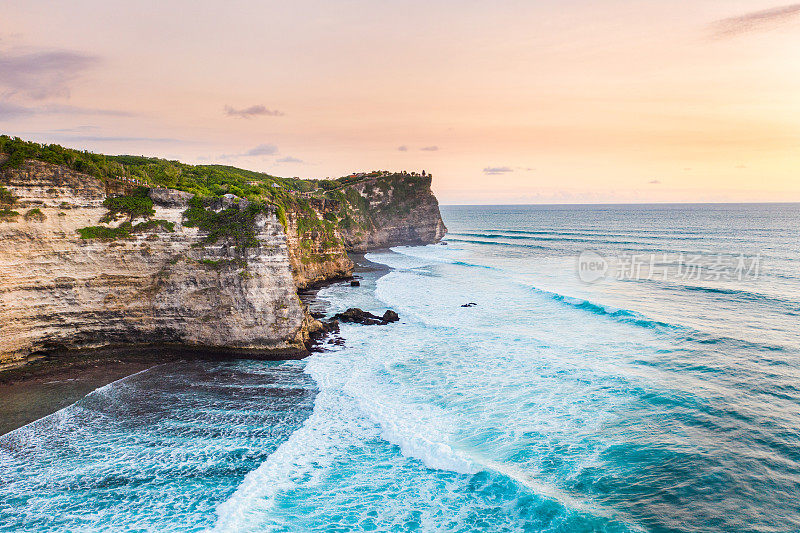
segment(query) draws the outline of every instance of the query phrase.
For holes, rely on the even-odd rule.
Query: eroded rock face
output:
[[[413,178],[401,178],[367,181],[351,185],[368,203],[368,214],[359,226],[341,230],[345,245],[348,251],[363,252],[373,249],[402,245],[419,245],[437,243],[445,236],[447,230],[441,218],[438,202],[431,190],[431,177]]]
[[[431,177],[391,175],[370,179],[343,187],[340,192],[351,198],[354,191],[358,208],[348,213],[353,217],[348,227],[341,218],[341,203],[335,200],[313,198],[309,199],[309,206],[320,219],[338,220],[337,228],[331,236],[317,230],[305,231],[301,237],[298,231],[300,212],[287,212],[287,232],[290,260],[298,287],[306,287],[320,281],[349,277],[353,270],[353,264],[346,253],[351,252],[361,253],[374,249],[403,245],[419,245],[437,243],[443,238],[447,230],[441,218],[438,202],[431,190]]]
[[[298,214],[289,212],[287,216],[288,225],[286,230],[289,258],[297,287],[303,288],[322,281],[347,277],[352,274],[354,265],[341,241],[337,242],[329,239],[324,233],[317,231],[306,232],[302,239],[298,233]],[[320,217],[324,211],[320,211]]]
[[[108,242],[81,239],[76,229],[97,224],[106,211],[101,205],[107,189],[98,179],[42,163],[32,162],[0,175],[0,183],[20,198],[21,204],[39,207],[46,217],[43,222],[21,218],[0,224],[0,368],[15,366],[41,350],[86,348],[117,344],[175,343],[252,351],[301,349],[309,331],[321,326],[307,314],[298,299],[292,276],[284,229],[274,214],[259,215],[255,223],[260,247],[248,249],[244,254],[222,242],[199,246],[203,236],[197,229],[182,226],[182,215],[191,194],[157,189],[151,191],[157,218],[175,222],[174,233],[158,227],[130,238]]]
[[[326,327],[309,314],[297,297],[297,289],[318,282],[352,275],[353,264],[346,252],[408,244],[426,244],[440,241],[446,231],[428,178],[393,177],[353,184],[357,209],[351,211],[353,225],[342,227],[341,204],[332,199],[309,199],[309,207],[322,223],[308,227],[308,212],[285,212],[285,229],[276,211],[259,212],[255,220],[257,246],[243,251],[223,241],[208,245],[198,228],[183,226],[183,215],[192,194],[163,188],[150,189],[156,219],[167,221],[117,240],[82,239],[76,230],[96,225],[107,211],[102,205],[107,195],[131,193],[139,184],[131,181],[102,182],[88,175],[40,161],[27,161],[18,168],[0,171],[0,184],[17,196],[20,215],[0,220],[0,370],[21,364],[40,353],[123,344],[174,344],[250,352],[302,351],[311,334]],[[234,206],[246,211],[247,202],[228,194],[210,207],[213,211]],[[396,315],[363,318],[385,323],[397,320]]]

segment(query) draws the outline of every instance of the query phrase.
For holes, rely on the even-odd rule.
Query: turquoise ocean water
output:
[[[442,207],[449,233],[445,245],[398,248],[366,255],[374,269],[364,274],[360,288],[338,283],[322,290],[314,306],[329,315],[353,306],[379,313],[391,307],[402,321],[386,326],[341,325],[345,344],[298,362],[187,362],[162,365],[103,387],[72,406],[0,438],[0,531],[654,531],[783,532],[800,528],[800,204],[774,205]]]

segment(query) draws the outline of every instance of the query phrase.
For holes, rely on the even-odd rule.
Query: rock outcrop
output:
[[[287,236],[291,264],[298,287],[306,287],[320,281],[346,277],[352,273],[353,264],[346,253],[351,252],[361,253],[374,249],[403,245],[420,245],[440,242],[447,230],[441,218],[437,199],[431,191],[431,177],[394,174],[366,179],[340,188],[337,192],[340,199],[309,198],[303,211],[298,207],[287,212]],[[307,220],[310,213],[321,221],[338,221],[327,226],[324,222],[305,229],[301,228],[303,219]],[[347,214],[348,220],[341,219],[342,212]]]
[[[289,259],[298,288],[305,288],[316,283],[351,276],[354,266],[347,252],[338,233],[334,233],[334,237],[339,237],[332,239],[324,232],[318,229],[307,231],[302,234],[298,231],[299,213],[289,212],[287,216],[287,226],[286,231]],[[320,211],[318,215],[323,216],[325,211]]]
[[[364,325],[385,325],[390,323],[399,321],[399,316],[394,310],[388,310],[381,316],[376,315],[358,308],[348,308],[345,312],[334,315],[333,320],[339,322],[358,323]]]
[[[441,218],[438,202],[431,190],[431,176],[405,177],[397,175],[365,181],[348,186],[359,193],[366,203],[360,224],[340,230],[347,250],[354,252],[365,252],[371,249],[384,248],[401,245],[419,245],[439,242],[445,235],[447,230]]]
[[[19,169],[2,173],[0,183],[19,197],[17,210],[21,212],[34,205],[47,216],[44,222],[29,221],[22,217],[0,224],[0,369],[16,365],[41,352],[125,344],[175,343],[184,345],[252,351],[300,351],[309,332],[321,326],[307,314],[298,299],[290,266],[284,229],[274,213],[259,216],[255,222],[259,246],[243,253],[225,243],[203,244],[200,230],[184,226],[182,215],[190,195],[177,191],[151,189],[156,218],[175,223],[173,233],[159,226],[129,238],[111,241],[80,238],[76,229],[96,224],[107,211],[101,205],[106,195],[106,186],[95,178],[37,162],[28,162]]]
[[[252,224],[256,246],[241,247],[222,239],[209,242],[207,232],[189,225],[184,215],[192,198],[191,193],[156,187],[147,192],[153,203],[152,225],[126,221],[135,230],[119,239],[82,238],[77,230],[97,225],[108,212],[102,202],[111,195],[130,194],[137,184],[130,181],[102,180],[66,167],[28,159],[17,168],[0,170],[0,185],[16,196],[15,215],[0,220],[0,370],[17,366],[43,353],[126,344],[171,344],[284,356],[289,352],[300,353],[311,334],[324,328],[298,300],[297,289],[324,280],[350,276],[353,266],[346,252],[405,244],[435,243],[446,233],[428,177],[407,182],[397,178],[349,185],[347,194],[361,206],[348,227],[329,222],[345,209],[334,200],[319,201],[301,214],[270,208],[259,211]],[[247,202],[228,195],[207,209],[247,208]],[[320,216],[317,226],[307,227],[311,211]],[[385,323],[395,318],[375,317]]]

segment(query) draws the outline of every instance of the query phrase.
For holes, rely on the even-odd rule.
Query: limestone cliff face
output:
[[[354,267],[346,252],[400,245],[427,244],[439,241],[446,232],[428,177],[391,175],[343,186],[327,196],[298,193],[298,199],[288,211],[271,208],[247,211],[247,203],[229,195],[206,208],[218,213],[225,209],[255,216],[251,246],[239,248],[224,238],[209,242],[209,234],[189,225],[186,216],[192,194],[168,189],[149,189],[158,223],[137,225],[138,229],[113,240],[82,238],[77,229],[96,226],[109,211],[102,203],[110,196],[132,193],[136,186],[132,182],[99,179],[62,166],[27,159],[19,168],[0,170],[0,184],[18,198],[13,210],[0,206],[0,370],[19,365],[41,353],[124,344],[167,344],[270,353],[302,350],[310,332],[320,327],[299,301],[296,289],[317,282],[349,275]],[[138,220],[130,220],[127,227],[132,228]]]
[[[419,245],[439,242],[443,238],[447,231],[440,214],[438,202],[430,188],[431,176],[413,177],[392,176],[387,178],[382,178],[364,181],[349,186],[363,198],[364,204],[357,217],[357,223],[348,228],[340,230],[348,251],[363,252],[372,249],[403,245]]]
[[[287,226],[286,231],[287,237],[289,258],[298,288],[304,288],[314,283],[348,276],[352,274],[354,266],[348,255],[341,238],[336,229],[331,233],[324,231],[324,227],[317,227],[302,231],[301,212],[289,211],[287,215]],[[322,218],[331,207],[316,202],[312,208],[318,217]]]
[[[300,288],[319,281],[350,275],[354,267],[346,252],[362,253],[374,249],[403,245],[419,245],[437,243],[443,238],[447,230],[441,218],[438,202],[431,190],[431,176],[415,176],[395,174],[367,179],[337,190],[338,199],[313,197],[308,199],[305,211],[291,211],[287,213],[287,235],[290,259],[297,284]],[[336,221],[336,223],[314,225],[311,229],[303,229],[302,219],[310,215],[309,211],[320,221]]]
[[[27,162],[19,169],[0,173],[0,183],[19,197],[16,219],[0,222],[0,369],[22,363],[34,353],[50,350],[84,348],[118,344],[176,343],[201,346],[253,350],[299,349],[312,322],[298,300],[291,272],[284,229],[274,213],[261,215],[256,220],[256,235],[261,245],[242,253],[224,243],[200,245],[204,234],[181,223],[189,195],[175,191],[152,189],[156,218],[174,222],[174,233],[158,228],[111,242],[81,239],[76,229],[96,224],[106,211],[101,205],[107,193],[107,186],[92,177],[40,162]],[[27,219],[23,213],[38,206],[45,220]]]

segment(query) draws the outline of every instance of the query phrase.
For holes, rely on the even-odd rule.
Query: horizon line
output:
[[[439,207],[507,207],[530,206],[633,206],[656,205],[800,205],[800,201],[780,201],[744,202],[729,201],[705,202],[659,202],[607,202],[585,203],[525,203],[495,204],[439,203]]]

